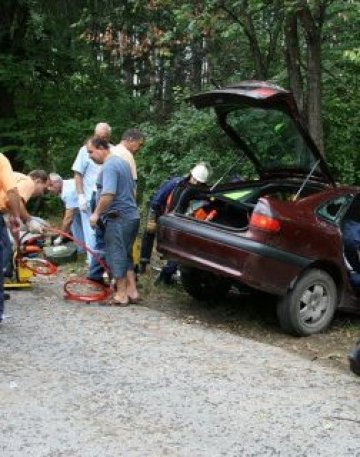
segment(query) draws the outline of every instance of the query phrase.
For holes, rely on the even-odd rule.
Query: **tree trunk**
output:
[[[308,127],[311,135],[322,154],[324,153],[324,144],[323,127],[321,115],[321,34],[322,22],[317,23],[311,13],[308,6],[304,6],[299,12],[299,18],[305,30],[305,37],[307,45],[307,84],[306,99],[307,111]],[[326,7],[320,4],[319,8]]]
[[[285,40],[285,56],[288,74],[290,90],[292,91],[300,113],[307,125],[307,120],[304,108],[304,97],[303,80],[301,72],[299,42],[297,17],[293,14],[291,14],[286,17],[284,30]]]
[[[202,45],[201,40],[194,40],[192,46],[192,57],[191,85],[194,91],[199,92],[202,88],[202,66],[203,60]]]
[[[321,115],[321,49],[320,38],[318,36],[308,44],[308,77],[307,100],[307,111],[309,130],[321,153],[324,154],[324,146],[323,127]]]

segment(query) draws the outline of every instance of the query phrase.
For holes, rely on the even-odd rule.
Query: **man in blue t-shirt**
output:
[[[88,141],[87,146],[89,156],[95,163],[103,165],[97,180],[97,190],[96,207],[90,218],[90,223],[92,227],[102,231],[102,237],[104,241],[105,258],[110,270],[111,276],[115,281],[116,291],[109,304],[114,305],[125,306],[130,302],[136,302],[139,298],[135,278],[132,254],[132,247],[138,231],[140,218],[135,198],[135,187],[129,164],[121,158],[111,154],[108,143],[104,140],[94,137]]]

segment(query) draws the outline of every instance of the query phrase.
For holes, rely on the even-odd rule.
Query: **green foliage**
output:
[[[172,176],[187,176],[194,165],[203,160],[210,165],[212,172],[211,183],[215,183],[222,175],[227,173],[234,164],[239,163],[238,170],[242,176],[246,176],[254,172],[248,161],[239,154],[239,150],[217,124],[215,113],[206,111],[199,111],[185,104],[180,105],[178,109],[164,125],[156,125],[151,122],[142,123],[141,129],[146,132],[147,138],[144,149],[137,156],[139,183],[139,192],[145,203],[163,181]]]
[[[324,42],[323,49],[323,112],[326,156],[339,182],[350,184],[360,185],[360,167],[359,146],[360,142],[359,125],[359,119],[360,106],[358,92],[360,64],[359,54],[360,22],[359,7],[358,2],[333,2],[331,20],[325,23],[325,34],[327,38]]]
[[[267,2],[262,0],[232,1],[176,2],[172,0],[113,2],[105,1],[89,2],[85,0],[50,2],[43,0],[12,0],[4,3],[6,11],[0,33],[0,93],[3,107],[0,111],[0,150],[12,156],[17,169],[24,171],[39,167],[58,172],[65,177],[71,177],[71,165],[80,146],[91,133],[96,122],[107,121],[113,128],[113,143],[118,143],[123,130],[138,125],[147,133],[147,141],[143,151],[137,155],[139,174],[139,197],[146,201],[159,184],[170,175],[185,175],[200,159],[209,162],[213,169],[212,183],[229,169],[235,160],[231,144],[216,126],[214,116],[206,112],[199,112],[185,105],[183,100],[196,89],[206,87],[211,79],[226,84],[255,77],[259,69],[254,57],[257,44],[259,58],[268,78],[286,86],[287,72],[284,58],[284,39],[282,23],[284,13],[291,14],[306,2],[313,14],[319,3],[290,0]],[[327,158],[339,181],[360,184],[360,160],[358,156],[358,114],[359,32],[360,28],[357,2],[335,0],[327,3],[327,13],[324,18],[322,52],[323,115]],[[107,51],[98,40],[109,23],[127,39],[126,49]],[[241,163],[243,173],[250,176],[251,170],[246,163]],[[89,31],[98,37],[93,41],[87,39]],[[135,79],[139,80],[141,89],[134,89]],[[193,70],[199,62],[203,73]]]
[[[7,139],[3,150],[11,150],[17,154],[17,159],[22,161],[26,170],[38,167],[40,164],[48,169],[57,171],[68,176],[73,161],[78,149],[88,136],[92,134],[96,122],[106,121],[113,126],[114,141],[119,140],[121,133],[137,119],[142,107],[143,100],[131,99],[122,86],[99,71],[97,77],[87,78],[81,78],[76,74],[71,75],[59,83],[55,84],[51,81],[40,82],[32,81],[22,90],[18,90],[14,99],[16,114],[16,118],[2,123],[3,137]]]

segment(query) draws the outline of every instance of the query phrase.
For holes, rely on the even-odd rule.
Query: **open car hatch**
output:
[[[199,109],[211,107],[215,110],[220,126],[240,148],[252,162],[261,179],[278,176],[280,178],[291,177],[306,178],[311,171],[311,178],[335,186],[335,181],[324,158],[315,144],[303,122],[292,94],[288,91],[269,83],[254,81],[245,81],[236,85],[210,91],[192,96],[189,100]]]

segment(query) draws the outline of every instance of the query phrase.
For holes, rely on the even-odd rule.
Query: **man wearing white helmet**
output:
[[[210,175],[210,168],[204,163],[199,163],[191,169],[190,173],[185,177],[174,177],[164,181],[150,200],[147,224],[142,240],[140,256],[140,272],[144,273],[150,261],[154,243],[157,221],[160,216],[174,208],[178,198],[185,189],[190,186],[198,186],[205,185]],[[172,278],[177,268],[177,263],[169,261],[162,270],[156,281],[157,283],[162,282],[169,284],[173,282]]]
[[[208,167],[205,163],[198,163],[190,172],[190,177],[189,181],[191,184],[195,184],[200,183],[205,184],[208,180],[210,173],[210,171]]]

